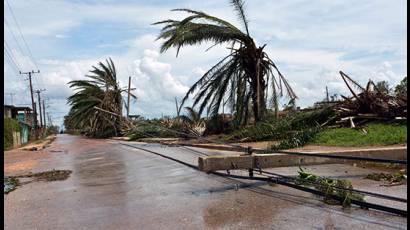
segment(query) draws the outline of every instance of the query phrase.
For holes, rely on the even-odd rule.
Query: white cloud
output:
[[[137,89],[136,94],[138,98],[137,103],[136,101],[137,106],[134,111],[144,115],[152,117],[152,115],[160,116],[162,114],[175,114],[173,101],[175,97],[181,98],[188,91],[188,86],[173,76],[171,65],[167,63],[161,62],[158,59],[159,55],[157,51],[145,49],[141,58],[134,60],[132,65],[134,69],[135,77],[133,77],[133,84]]]
[[[59,39],[69,38],[70,36],[60,34],[56,34],[55,37]]]
[[[241,26],[228,2],[216,0],[204,1],[178,1],[178,3],[158,4],[143,2],[96,2],[38,0],[16,1],[11,2],[28,43],[43,52],[34,53],[38,60],[42,73],[36,81],[35,86],[47,88],[46,95],[56,100],[53,109],[60,112],[69,110],[63,100],[72,92],[65,83],[74,79],[82,79],[89,69],[94,65],[108,57],[112,57],[117,67],[119,80],[122,86],[128,85],[128,76],[133,76],[133,85],[137,88],[135,92],[139,98],[134,105],[132,113],[136,113],[151,117],[175,113],[174,97],[182,97],[190,85],[219,60],[229,53],[223,44],[205,52],[211,44],[183,47],[177,58],[175,48],[162,54],[158,53],[161,41],[155,41],[161,27],[149,25],[153,22],[169,18],[180,18],[185,14],[168,11],[174,7],[199,9],[232,22],[239,27]],[[407,73],[407,42],[406,1],[363,0],[359,2],[351,0],[314,0],[273,1],[254,0],[245,2],[251,34],[259,45],[267,44],[265,49],[270,57],[275,61],[299,97],[297,104],[304,107],[324,98],[326,84],[331,94],[336,93],[349,94],[338,72],[342,70],[364,85],[370,77],[375,81],[386,80],[393,86],[398,83]],[[74,41],[78,34],[73,33],[74,29],[84,26],[88,29],[98,31],[98,23],[113,26],[112,33],[121,34],[123,30],[115,30],[116,25],[125,25],[129,28],[136,28],[129,32],[133,38],[120,36],[115,39],[92,45]],[[16,77],[10,68],[5,68],[5,89],[25,96],[15,100],[27,103],[29,99],[27,91],[27,82],[22,80],[16,81]],[[35,68],[33,64],[14,46],[13,51],[15,58],[25,68]],[[66,55],[67,49],[78,49],[78,53],[72,56]],[[10,13],[6,10],[7,19],[11,22]],[[88,55],[93,58],[78,58],[82,55]],[[18,30],[12,25],[12,30],[18,35]],[[42,38],[49,38],[59,43],[54,43]],[[9,35],[4,39],[11,41]],[[105,48],[110,51],[102,52]]]

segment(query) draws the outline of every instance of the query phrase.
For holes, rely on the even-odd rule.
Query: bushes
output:
[[[286,139],[282,141],[277,145],[274,145],[269,148],[272,150],[278,150],[295,148],[300,147],[304,145],[310,141],[320,132],[321,128],[320,126],[316,126],[316,127],[309,128],[304,130],[298,131]]]
[[[18,121],[11,118],[4,118],[4,130],[3,134],[4,138],[4,150],[8,149],[12,147],[13,147],[13,132],[21,132],[21,128]]]
[[[206,122],[206,126],[205,135],[214,135],[218,134],[227,133],[231,132],[233,128],[233,121],[232,123],[231,119],[224,119],[224,115],[219,114],[217,115],[212,117],[208,120]]]

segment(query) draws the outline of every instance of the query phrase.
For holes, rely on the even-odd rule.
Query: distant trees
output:
[[[397,95],[401,95],[407,97],[407,76],[405,76],[399,84],[395,87],[394,92]]]
[[[387,81],[380,81],[376,83],[376,86],[379,91],[383,93],[388,94],[390,93],[390,89],[389,85]]]
[[[46,135],[51,135],[60,133],[59,132],[59,126],[54,125],[52,126],[47,127],[46,131]]]
[[[388,82],[386,81],[380,81],[375,84],[375,85],[379,91],[383,93],[390,94],[397,96],[403,96],[403,95],[407,96],[407,76],[402,79],[402,81],[395,87],[390,87]]]

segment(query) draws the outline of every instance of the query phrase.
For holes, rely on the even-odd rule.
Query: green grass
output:
[[[360,146],[378,146],[398,144],[407,143],[407,124],[371,124],[365,127],[367,134],[359,130],[349,128],[345,128],[329,129],[323,131],[316,135],[310,143],[311,144],[315,144],[331,146],[341,146],[346,147],[353,146],[351,147]]]

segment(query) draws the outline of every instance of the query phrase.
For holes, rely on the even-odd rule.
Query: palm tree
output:
[[[249,32],[247,20],[244,9],[244,4],[242,0],[231,0],[231,3],[239,18],[245,31],[241,30],[225,20],[212,16],[200,11],[196,11],[188,9],[175,9],[172,11],[183,11],[191,15],[180,21],[176,20],[166,20],[154,23],[164,25],[157,39],[164,39],[160,51],[163,52],[174,46],[177,50],[177,56],[181,47],[189,45],[196,45],[206,42],[210,42],[215,43],[210,48],[216,45],[226,43],[230,44],[230,53],[210,69],[195,83],[191,87],[183,99],[181,105],[181,107],[191,94],[198,90],[194,98],[193,107],[199,105],[199,114],[201,114],[206,107],[211,116],[216,115],[224,98],[227,97],[230,105],[235,114],[236,119],[241,123],[246,122],[250,113],[248,105],[252,102],[252,108],[255,121],[263,120],[266,110],[266,103],[268,99],[267,91],[270,82],[272,89],[272,98],[276,112],[278,108],[277,103],[278,95],[283,96],[282,85],[283,84],[287,93],[290,98],[297,98],[292,89],[275,64],[264,51],[266,44],[260,47],[257,47]]]
[[[98,67],[93,66],[93,69],[89,72],[92,74],[86,76],[90,80],[76,80],[68,83],[70,88],[74,88],[75,92],[73,95],[68,98],[68,103],[71,107],[66,122],[74,128],[84,131],[90,136],[101,137],[116,135],[121,128],[122,123],[124,119],[122,115],[122,104],[123,102],[121,93],[126,92],[126,89],[121,89],[117,81],[116,70],[113,61],[109,59],[106,64],[100,62]]]
[[[200,117],[200,115],[194,108],[190,107],[185,107],[185,109],[187,113],[187,115],[183,115],[178,117],[182,122],[190,133],[198,136],[202,136],[205,131],[206,127],[205,119]]]

